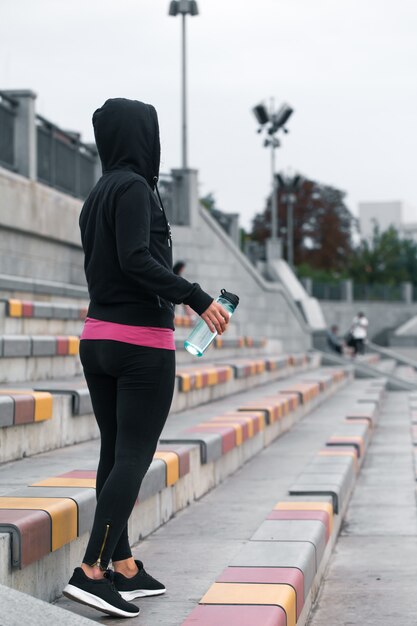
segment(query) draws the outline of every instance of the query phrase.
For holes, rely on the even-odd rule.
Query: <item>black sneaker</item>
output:
[[[117,589],[124,600],[131,600],[139,597],[154,596],[163,594],[166,590],[165,586],[152,577],[144,570],[142,561],[136,560],[135,561],[139,571],[135,576],[129,578],[118,572],[114,572],[114,583]]]
[[[113,573],[109,570],[105,571],[103,579],[93,580],[86,575],[81,567],[76,567],[73,574],[63,592],[66,597],[101,611],[110,615],[121,617],[134,617],[139,615],[140,609],[136,606],[123,599],[116,588],[113,579]]]

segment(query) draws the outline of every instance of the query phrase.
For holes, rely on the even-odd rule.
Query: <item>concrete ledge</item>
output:
[[[216,486],[261,450],[267,443],[272,441],[284,431],[279,422],[275,422],[213,462],[202,464],[199,447],[195,446],[190,450],[190,471],[172,486],[161,489],[158,493],[145,498],[147,490],[152,491],[154,479],[158,482],[158,467],[155,468],[155,474],[144,480],[144,492],[139,495],[139,503],[135,506],[129,521],[129,535],[133,544],[146,536],[168,521],[172,516]],[[11,548],[9,535],[0,535],[0,569],[0,582],[19,589],[46,600],[51,601],[60,595],[68,577],[68,571],[80,562],[88,541],[88,532],[80,537],[22,570],[12,569],[10,561]],[[301,406],[299,410],[294,412],[293,419],[285,424],[286,429],[318,404],[312,402]],[[61,397],[61,401],[68,412],[70,408],[68,397]],[[334,384],[333,393],[349,380],[347,379]],[[73,421],[78,424],[81,417]],[[322,401],[327,397],[323,392]],[[314,400],[319,402],[320,396]]]
[[[24,622],[26,626],[39,626],[39,624],[50,624],[61,623],[67,626],[92,626],[95,622],[74,613],[65,610],[11,588],[0,584],[1,626],[19,626],[22,622],[22,616],[24,615]]]
[[[216,582],[202,598],[198,606],[228,606],[245,605],[244,584],[239,593],[239,582],[249,583],[255,569],[260,568],[264,570],[263,580],[256,580],[258,599],[254,604],[264,606],[276,603],[287,614],[285,623],[300,626],[306,625],[330,556],[335,545],[354,485],[356,476],[352,459],[348,457],[338,457],[335,451],[334,459],[318,457],[307,465],[297,481],[311,481],[310,494],[302,489],[299,496],[293,488],[289,490],[290,496],[276,505],[276,510],[289,512],[288,516],[274,517],[270,515],[241,549],[224,572],[226,585]],[[294,595],[281,595],[275,602],[267,601],[269,587],[273,588],[271,577],[274,568],[281,572],[279,583],[294,591]],[[183,623],[205,626],[215,626],[217,612],[195,610]],[[303,572],[304,592],[303,605],[300,613],[300,597],[292,582],[294,568]],[[326,535],[326,525],[314,514],[309,517],[307,513],[319,510],[328,511],[326,515],[331,517],[330,535]],[[360,423],[355,425],[367,429],[368,437],[372,432],[372,425]],[[257,626],[270,624],[269,618],[258,618]],[[321,485],[328,485],[332,488],[319,494]],[[345,421],[342,428],[349,428],[351,424]],[[362,463],[364,457],[357,454],[358,461]],[[243,581],[239,579],[243,576],[248,577]],[[298,514],[304,511],[304,518]],[[249,573],[244,573],[245,567]]]

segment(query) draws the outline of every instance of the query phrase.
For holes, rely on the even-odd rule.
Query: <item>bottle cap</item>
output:
[[[229,301],[235,308],[238,306],[239,302],[239,297],[236,295],[230,292],[228,292],[224,289],[222,289],[221,292],[221,297],[222,297]]]

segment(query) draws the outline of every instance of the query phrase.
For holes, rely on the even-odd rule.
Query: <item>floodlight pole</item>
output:
[[[182,33],[181,50],[181,68],[182,72],[181,81],[181,100],[182,98],[181,109],[182,163],[182,169],[186,170],[188,166],[188,133],[187,110],[187,42],[186,19],[187,15],[195,16],[199,14],[197,2],[194,0],[171,0],[169,7],[169,15],[174,17],[180,14],[182,23],[181,28]]]
[[[277,181],[275,171],[275,153],[276,145],[275,147],[274,137],[271,140],[271,165],[272,187],[272,198],[271,209],[272,213],[271,226],[271,239],[276,240],[278,237],[278,217],[277,194]]]
[[[287,208],[287,262],[292,269],[294,265],[294,207],[295,198],[293,193],[287,192],[286,196]]]
[[[184,12],[181,16],[182,20],[182,168],[187,170],[188,164],[187,143],[188,139],[187,134],[187,78],[186,55],[186,15]]]

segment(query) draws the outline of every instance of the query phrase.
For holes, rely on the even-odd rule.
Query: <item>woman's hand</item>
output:
[[[230,315],[222,305],[215,301],[214,299],[210,306],[201,314],[201,318],[205,321],[211,332],[217,331],[218,335],[221,335],[225,331],[230,318]]]

